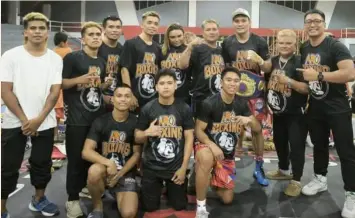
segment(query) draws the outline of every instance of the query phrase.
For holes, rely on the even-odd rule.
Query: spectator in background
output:
[[[68,35],[67,35],[63,32],[57,32],[54,37],[54,43],[55,47],[53,50],[59,55],[63,58],[69,53],[73,52],[72,51],[68,44]],[[60,119],[64,119],[64,111],[63,94],[61,89],[60,94],[58,100],[55,106],[55,110],[57,122],[57,127],[55,128],[54,139],[56,143],[59,140],[58,135],[58,127],[60,123]]]

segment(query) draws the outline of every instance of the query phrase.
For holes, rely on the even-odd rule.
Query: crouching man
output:
[[[137,187],[135,177],[137,163],[141,155],[141,146],[135,144],[134,137],[134,132],[137,121],[137,117],[129,112],[130,103],[132,98],[132,92],[129,86],[123,85],[115,88],[113,99],[114,110],[96,119],[93,124],[87,137],[82,154],[83,158],[88,161],[93,163],[88,172],[88,188],[92,198],[93,206],[93,210],[88,217],[93,218],[103,218],[103,205],[101,197],[105,190],[105,188],[109,188],[110,192],[116,197],[118,209],[122,218],[131,218],[136,217],[138,206],[138,202]]]
[[[234,158],[235,148],[238,142],[241,133],[247,128],[251,128],[252,134],[261,134],[261,127],[259,122],[251,113],[247,101],[235,95],[239,88],[240,74],[236,68],[226,68],[221,72],[222,86],[221,92],[217,93],[203,101],[202,106],[203,110],[198,114],[195,129],[196,135],[201,144],[195,145],[196,171],[196,182],[197,208],[196,217],[203,218],[207,218],[209,214],[206,209],[206,196],[209,185],[215,188],[217,194],[225,204],[231,204],[234,195],[235,169],[235,162]],[[210,183],[210,175],[212,171],[212,178]]]

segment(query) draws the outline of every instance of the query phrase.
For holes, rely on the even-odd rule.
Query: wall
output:
[[[353,1],[338,1],[336,4],[331,20],[329,24],[329,29],[337,29],[344,28],[355,27],[355,18],[354,14],[355,6],[355,2]]]
[[[51,12],[51,20],[67,22],[80,22],[81,16],[80,12],[81,10],[81,2],[79,1],[64,1],[62,2],[57,2],[50,4],[52,5]]]
[[[234,10],[238,8],[243,8],[247,10],[251,13],[251,3],[246,1],[197,1],[197,11],[196,26],[200,26],[205,19],[214,19],[218,21],[221,27],[231,27],[232,23],[232,19],[231,15]]]
[[[137,14],[139,22],[141,21],[141,17],[145,12],[150,11],[156,11],[160,14],[161,18],[160,26],[167,26],[173,23],[179,23],[184,26],[188,26],[188,1],[173,1],[175,2],[171,2],[151,7],[137,11]]]
[[[118,14],[115,3],[114,1],[86,1],[86,21],[93,21],[101,23],[104,18],[110,15],[115,15],[117,16]]]
[[[265,2],[260,2],[260,13],[259,18],[260,16],[259,22],[260,28],[285,28],[302,29],[303,27],[303,19],[304,13],[288,8],[276,4]]]

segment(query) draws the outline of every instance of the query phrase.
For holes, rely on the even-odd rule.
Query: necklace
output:
[[[286,59],[285,59],[280,56],[279,59],[279,65],[281,70],[283,70],[287,64],[289,60],[290,60],[292,56]]]

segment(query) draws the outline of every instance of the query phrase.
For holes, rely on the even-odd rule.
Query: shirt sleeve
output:
[[[122,53],[120,57],[120,61],[119,62],[121,67],[126,67],[124,68],[130,69],[132,65],[133,61],[134,49],[134,45],[132,41],[133,40],[127,40],[124,45],[123,48]]]
[[[187,104],[184,103],[183,114],[183,129],[185,130],[189,130],[194,129],[194,122],[191,109],[190,108]]]
[[[91,127],[87,136],[87,139],[90,139],[96,142],[96,143],[100,143],[101,133],[102,129],[102,125],[100,117],[98,118],[92,123]]]
[[[192,49],[190,58],[189,67],[191,69],[193,69],[193,66],[198,66],[198,60],[199,62],[198,57],[199,59],[198,54],[198,47],[196,46],[195,45]]]
[[[202,121],[206,123],[208,123],[208,121],[209,121],[212,110],[212,106],[210,104],[207,99],[202,102],[202,107],[203,109],[200,114],[197,115],[197,118]]]
[[[222,51],[222,56],[225,63],[226,64],[231,64],[231,62],[232,62],[230,57],[228,53],[228,50],[226,46],[226,42],[228,38],[224,39],[221,45]]]
[[[150,125],[149,120],[148,111],[148,107],[146,107],[147,105],[143,107],[140,113],[138,121],[136,127],[136,129],[143,131],[147,129],[149,126]]]
[[[13,82],[14,78],[14,71],[13,60],[16,60],[11,58],[8,52],[5,52],[3,56],[0,59],[0,77],[2,82]]]
[[[270,57],[269,48],[267,43],[265,39],[261,38],[259,40],[259,54],[260,56],[264,61],[269,59]]]
[[[333,58],[335,58],[335,62],[336,64],[341,61],[346,60],[352,60],[352,57],[349,50],[344,44],[339,41],[336,41],[332,46],[330,50],[332,53]]]
[[[52,85],[58,84],[62,84],[62,77],[63,65],[63,61],[61,57],[59,56],[57,56],[55,61],[56,61],[55,67],[56,66],[54,74],[54,79],[53,77]]]
[[[65,79],[69,79],[72,77],[73,65],[73,61],[74,63],[73,58],[75,57],[71,54],[73,53],[70,53],[64,57],[63,62],[62,78]]]

